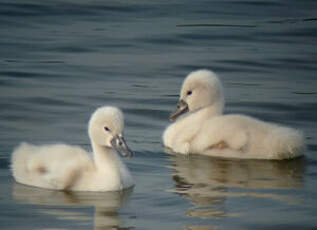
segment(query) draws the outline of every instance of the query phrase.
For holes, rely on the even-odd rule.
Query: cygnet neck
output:
[[[215,116],[219,116],[223,114],[223,103],[218,102],[220,103],[215,103],[211,105],[207,105],[206,107],[200,108],[197,112],[204,114],[205,117],[206,115],[206,118],[214,117]]]
[[[95,165],[97,170],[103,171],[107,168],[108,170],[112,165],[114,170],[115,169],[117,168],[117,162],[119,157],[117,153],[111,148],[106,146],[100,145],[92,141],[93,156]]]
[[[130,184],[126,184],[127,171],[117,152],[113,148],[102,145],[99,145],[93,142],[92,141],[92,145],[97,178],[100,180],[106,180],[108,185],[113,187],[113,190],[118,190],[130,185]],[[131,185],[134,183],[131,181]]]

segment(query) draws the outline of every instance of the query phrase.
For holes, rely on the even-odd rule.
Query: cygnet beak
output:
[[[114,149],[119,152],[122,157],[124,157],[131,158],[133,155],[133,153],[127,145],[125,140],[123,136],[121,135],[117,135],[112,139],[111,144]]]
[[[185,113],[189,111],[188,104],[183,100],[181,100],[177,103],[176,108],[170,116],[169,119],[170,121],[174,121],[176,118]]]

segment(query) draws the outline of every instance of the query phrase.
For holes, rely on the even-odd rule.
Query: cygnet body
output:
[[[163,134],[163,144],[174,152],[186,154],[201,154],[219,157],[230,158],[261,159],[274,159],[278,160],[294,158],[302,155],[305,148],[303,133],[294,129],[263,121],[248,116],[235,114],[223,115],[224,102],[223,87],[218,77],[212,72],[208,70],[199,70],[191,73],[185,78],[181,89],[179,102],[176,109],[171,115],[170,120],[178,119],[167,127]]]
[[[97,109],[91,116],[88,127],[88,131],[91,142],[93,154],[87,152],[79,146],[75,146],[63,144],[46,145],[38,146],[26,143],[22,143],[12,152],[11,167],[15,180],[20,183],[43,188],[57,190],[86,191],[116,191],[125,189],[133,186],[134,184],[132,177],[128,169],[119,157],[118,152],[123,156],[128,157],[132,156],[132,152],[129,149],[123,137],[124,120],[123,113],[115,107],[105,106]]]

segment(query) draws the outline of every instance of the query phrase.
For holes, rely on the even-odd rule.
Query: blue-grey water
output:
[[[317,28],[317,0],[199,0],[195,1],[95,0],[0,0],[0,224],[0,229],[126,229],[162,230],[189,229],[194,230],[235,229],[317,229]],[[280,162],[272,161],[224,160],[198,156],[187,157],[166,154],[162,145],[161,135],[168,123],[168,115],[173,110],[182,81],[186,74],[200,68],[207,68],[216,72],[223,81],[226,97],[226,113],[244,113],[267,121],[279,123],[303,130],[306,136],[307,146],[304,158]],[[90,147],[86,129],[90,114],[100,105],[116,105],[124,111],[126,120],[126,140],[136,157],[125,161],[135,178],[136,184],[134,190],[121,193],[64,193],[32,188],[15,183],[10,172],[10,156],[14,147],[23,140],[38,144],[61,142],[79,145],[86,149]]]

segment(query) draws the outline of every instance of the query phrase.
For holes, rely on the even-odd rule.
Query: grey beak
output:
[[[122,157],[126,157],[131,158],[133,155],[133,153],[127,145],[125,140],[123,136],[122,135],[118,135],[114,137],[111,142],[112,147],[118,151]]]
[[[189,111],[188,104],[183,100],[181,100],[177,103],[176,108],[170,116],[169,119],[170,121],[174,121],[176,118],[185,113]]]

